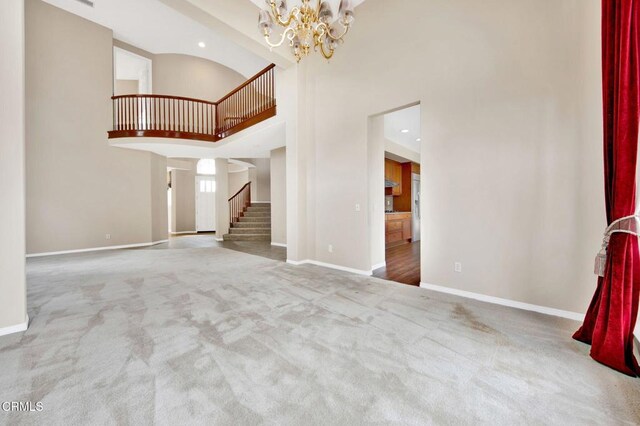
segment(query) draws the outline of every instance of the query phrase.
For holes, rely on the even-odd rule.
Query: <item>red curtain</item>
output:
[[[607,218],[609,224],[616,219],[634,214],[635,210],[636,177],[640,100],[640,36],[640,0],[602,0],[602,53],[603,85],[605,191]],[[574,338],[592,345],[591,356],[599,362],[631,376],[640,375],[640,368],[633,354],[633,333],[637,317],[640,292],[640,262],[637,236],[615,232],[610,238],[604,277],[599,279],[596,291],[582,327],[574,334]]]

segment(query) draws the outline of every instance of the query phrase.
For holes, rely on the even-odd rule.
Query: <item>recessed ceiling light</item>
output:
[[[405,129],[401,130],[401,133],[409,133],[409,130],[408,129]]]
[[[206,46],[206,44],[205,43],[201,41],[201,42],[198,43],[198,46],[201,48],[205,48]]]
[[[417,142],[421,142],[421,138],[417,138],[416,141]]]

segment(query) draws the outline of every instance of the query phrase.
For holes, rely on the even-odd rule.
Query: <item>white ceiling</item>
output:
[[[181,14],[158,0],[95,0],[93,9],[77,0],[45,0],[46,2],[113,30],[115,38],[155,54],[168,53],[178,53],[200,57],[217,62],[233,69],[247,77],[251,76],[268,65],[267,61],[252,53],[207,27]],[[206,44],[206,48],[199,48],[198,43],[202,41]],[[257,19],[256,17],[247,17],[247,19]]]
[[[385,138],[417,153],[420,153],[420,148],[421,142],[416,140],[421,137],[420,112],[420,105],[415,106],[389,113],[384,115],[384,130]],[[408,130],[408,133],[403,133],[402,130]]]

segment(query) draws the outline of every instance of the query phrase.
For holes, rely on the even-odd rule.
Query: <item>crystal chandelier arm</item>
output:
[[[350,28],[350,25],[343,25],[344,27],[344,31],[338,36],[334,36],[332,35],[330,30],[327,30],[326,33],[328,37],[335,41],[340,41],[348,32]]]
[[[280,40],[275,43],[271,43],[269,34],[265,34],[265,40],[268,45],[273,48],[281,46],[284,42],[287,37],[290,41],[293,37],[295,32],[293,28],[287,28],[282,34]]]
[[[350,28],[350,25],[343,25],[344,31],[339,36],[335,36],[331,34],[331,30],[328,25],[324,23],[320,23],[316,28],[316,32],[317,32],[319,37],[321,37],[325,35],[329,37],[331,39],[335,41],[340,41],[348,32]]]
[[[324,44],[321,40],[318,44],[320,48],[320,50],[322,54],[325,59],[331,59],[334,53],[334,49],[330,49],[328,53],[325,51]]]

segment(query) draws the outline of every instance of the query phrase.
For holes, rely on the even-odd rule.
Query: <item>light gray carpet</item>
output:
[[[570,339],[575,322],[474,302],[411,287],[311,266],[298,267],[222,248],[171,250],[132,250],[32,259],[28,263],[30,329],[25,333],[0,338],[0,401],[43,401],[44,412],[13,414],[0,412],[1,424],[284,424],[637,424],[640,420],[640,380],[628,378],[597,364],[588,357],[588,347]]]

